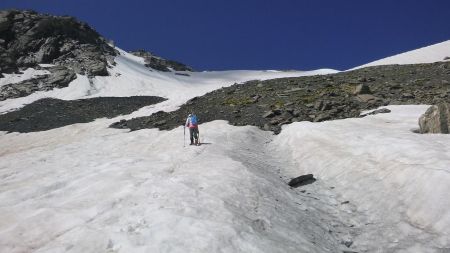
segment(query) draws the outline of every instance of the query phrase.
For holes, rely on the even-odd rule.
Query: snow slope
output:
[[[27,134],[0,134],[0,213],[0,251],[5,252],[293,252],[335,252],[346,248],[340,242],[353,241],[352,249],[371,252],[437,252],[450,247],[448,199],[449,182],[448,165],[450,161],[449,136],[431,135],[423,136],[410,132],[416,125],[416,119],[425,110],[426,106],[397,106],[391,114],[321,123],[299,122],[286,127],[277,137],[253,127],[233,127],[220,120],[200,125],[203,147],[183,147],[183,131],[181,127],[168,132],[149,129],[132,132],[106,128],[115,119],[102,119],[86,124],[77,124],[47,131]],[[320,179],[315,184],[296,189],[289,189],[286,184],[289,178],[308,172],[314,173]]]
[[[345,221],[350,219],[348,212],[338,212],[328,199],[333,199],[332,194],[323,190],[311,188],[311,196],[296,190],[290,190],[277,172],[282,163],[278,160],[271,160],[271,156],[264,151],[265,142],[270,141],[271,134],[252,127],[232,127],[222,120],[201,125],[202,140],[206,143],[200,147],[183,147],[183,129],[179,128],[172,131],[145,130],[132,132],[106,128],[113,121],[104,119],[88,124],[78,124],[39,133],[1,135],[0,198],[0,210],[2,217],[0,224],[0,252],[7,252],[281,252],[326,252],[341,247],[340,241],[347,238]]]
[[[25,134],[0,132],[0,252],[325,252],[342,252],[346,250],[361,252],[444,252],[450,248],[449,169],[450,160],[449,135],[417,135],[410,130],[417,127],[417,118],[426,110],[426,106],[391,106],[392,113],[320,123],[301,122],[288,125],[277,137],[253,127],[234,127],[221,120],[199,125],[203,144],[199,147],[184,147],[183,128],[166,131],[147,129],[133,132],[107,128],[110,124],[124,118],[148,114],[161,110],[174,110],[187,100],[218,88],[247,80],[326,73],[331,70],[312,72],[234,71],[190,73],[186,76],[150,71],[144,67],[142,59],[122,52],[109,77],[88,78],[81,75],[67,87],[0,102],[0,112],[5,112],[46,96],[69,99],[103,96],[156,95],[167,97],[166,101],[114,119],[99,119],[90,123],[72,125],[46,131]],[[304,173],[314,173],[319,180],[314,183],[295,190],[285,184],[290,178]]]
[[[450,40],[448,40],[443,42],[432,45],[414,50],[389,57],[372,62],[353,68],[354,69],[362,68],[372,66],[384,65],[397,64],[407,64],[430,63],[441,61],[443,61],[446,57],[450,57]]]
[[[417,119],[429,106],[389,106],[393,113],[371,116],[361,119],[350,119],[316,123],[303,122],[286,126],[275,141],[277,147],[275,152],[286,153],[299,165],[293,170],[285,170],[286,175],[293,176],[304,173],[312,173],[323,179],[336,185],[336,189],[345,197],[355,202],[358,210],[367,214],[370,221],[376,224],[370,237],[375,241],[380,240],[380,245],[388,245],[395,242],[400,249],[404,243],[411,243],[405,252],[425,252],[450,247],[450,199],[448,195],[450,189],[450,135],[421,135],[413,132],[418,126]]]

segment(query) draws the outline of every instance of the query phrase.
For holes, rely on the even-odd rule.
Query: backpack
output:
[[[197,125],[198,124],[198,120],[196,115],[192,115],[190,121],[192,125]]]

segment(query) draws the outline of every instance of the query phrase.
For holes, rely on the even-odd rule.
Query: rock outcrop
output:
[[[450,134],[450,103],[439,103],[438,105],[434,105],[429,108],[419,119],[420,133],[435,133]]]
[[[85,23],[77,21],[74,17],[44,15],[31,11],[5,10],[7,11],[0,11],[0,73],[11,73],[19,71],[22,68],[34,67],[40,64],[53,64],[67,67],[80,74],[95,75],[108,75],[107,69],[108,63],[113,65],[113,58],[116,54],[115,50],[94,30]]]
[[[51,90],[55,88],[63,88],[68,86],[70,82],[76,79],[76,75],[74,71],[63,66],[53,66],[53,67],[44,68],[52,73],[51,74],[39,76],[34,78],[28,79],[21,82],[4,85],[0,87],[0,101],[8,99],[22,97],[27,96],[37,91],[47,91]]]
[[[168,60],[164,59],[144,50],[139,50],[130,52],[132,54],[136,56],[144,58],[146,67],[147,67],[160,71],[168,72],[169,71],[194,71],[192,68],[186,65],[172,60]]]
[[[20,73],[21,70],[29,68],[40,69],[45,68],[50,74],[11,84],[0,87],[0,101],[7,99],[26,96],[36,91],[46,91],[56,88],[67,87],[70,82],[76,78],[76,73],[91,76],[104,76],[108,75],[107,67],[114,64],[114,59],[116,52],[99,34],[85,23],[77,21],[74,17],[64,17],[39,14],[32,11],[5,10],[0,12],[0,79],[4,73]],[[43,67],[39,64],[51,64],[52,67]]]

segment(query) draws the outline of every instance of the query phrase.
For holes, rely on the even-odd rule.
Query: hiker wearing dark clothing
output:
[[[190,138],[190,145],[199,145],[199,135],[198,124],[198,120],[196,115],[192,113],[193,114],[189,114],[187,119],[186,122],[185,127],[187,127],[189,128]]]

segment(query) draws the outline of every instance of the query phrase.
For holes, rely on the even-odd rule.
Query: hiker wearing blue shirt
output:
[[[191,141],[190,145],[199,145],[199,138],[198,121],[197,117],[194,113],[190,113],[192,114],[189,114],[187,119],[186,122],[185,127],[188,127],[189,129],[190,137],[190,141]]]

